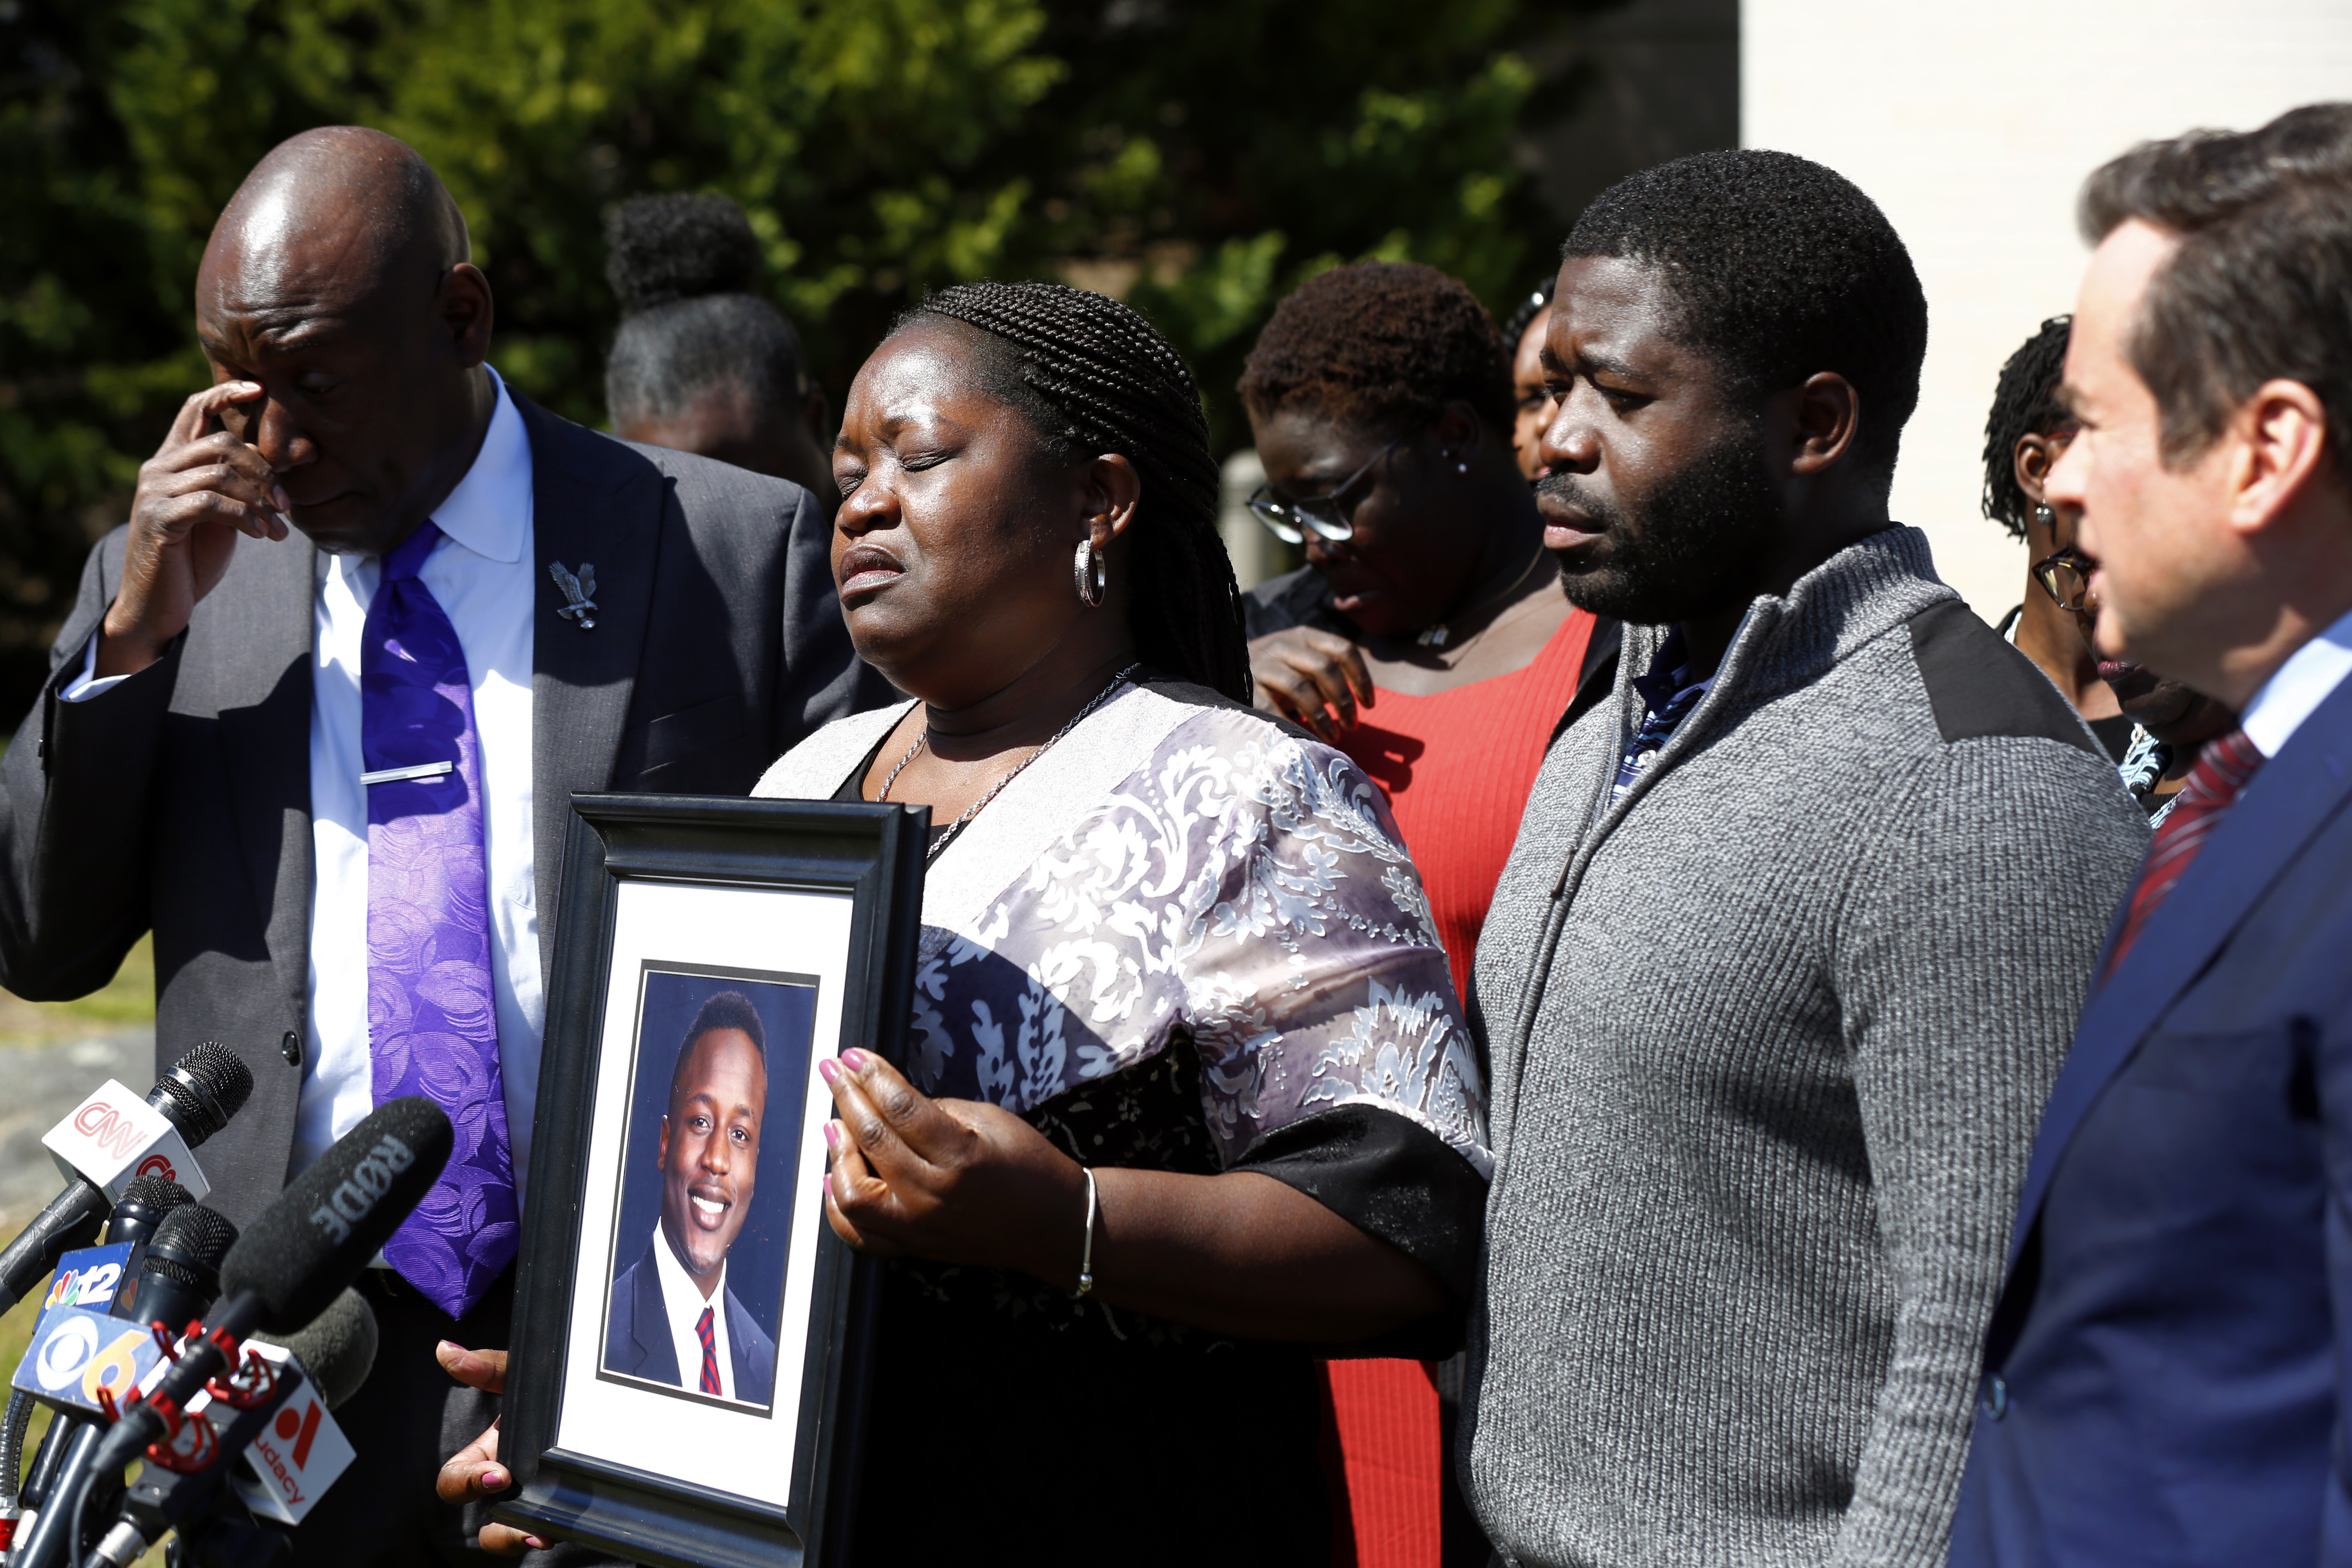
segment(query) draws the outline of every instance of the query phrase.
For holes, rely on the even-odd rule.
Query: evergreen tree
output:
[[[1557,237],[1513,152],[1536,114],[1565,107],[1517,52],[1560,19],[1603,0],[45,0],[0,3],[0,704],[13,716],[30,703],[89,543],[121,518],[134,476],[184,396],[207,379],[189,321],[191,282],[214,216],[255,159],[282,137],[320,123],[364,122],[406,139],[434,163],[467,213],[499,306],[495,363],[523,391],[571,417],[601,424],[601,362],[616,314],[603,280],[603,216],[621,197],[653,190],[717,191],[742,202],[764,244],[772,284],[835,395],[894,314],[938,284],[971,277],[1056,277],[1123,294],[1155,319],[1199,369],[1221,447],[1244,437],[1232,388],[1243,353],[1276,298],[1316,269],[1361,256],[1414,258],[1454,271],[1496,305],[1514,295]]]

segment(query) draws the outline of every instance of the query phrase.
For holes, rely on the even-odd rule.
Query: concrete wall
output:
[[[2352,4],[2333,0],[1978,0],[1967,6],[1859,0],[1743,0],[1740,10],[1741,143],[1796,152],[1836,167],[1878,200],[1911,248],[1930,302],[1931,333],[1920,406],[1907,430],[1894,493],[1895,515],[1930,532],[1941,572],[1989,619],[2017,602],[2025,585],[2022,550],[1979,514],[1982,430],[2000,364],[2046,317],[2070,309],[2084,256],[2072,220],[2079,183],[2093,167],[2138,141],[2204,124],[2247,129],[2297,103],[2352,96]]]

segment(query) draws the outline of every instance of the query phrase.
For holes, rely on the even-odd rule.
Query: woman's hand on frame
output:
[[[941,1262],[1021,1269],[1064,1289],[1075,1288],[1081,1257],[1086,1203],[1083,1171],[1018,1115],[982,1102],[927,1097],[874,1053],[852,1049],[819,1066],[841,1118],[825,1128],[832,1158],[825,1201],[827,1218],[836,1234],[855,1247],[884,1256],[910,1256]]]
[[[444,1503],[460,1506],[487,1500],[509,1489],[513,1477],[499,1460],[499,1422],[492,1425],[444,1463],[436,1479],[436,1493]],[[445,1341],[436,1347],[436,1360],[456,1381],[492,1394],[503,1394],[509,1357],[508,1351],[473,1351]],[[478,1532],[481,1550],[498,1555],[518,1555],[528,1550],[546,1549],[548,1542],[504,1524],[489,1522]]]

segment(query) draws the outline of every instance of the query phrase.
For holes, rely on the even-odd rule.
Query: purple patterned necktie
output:
[[[447,616],[417,574],[442,534],[430,520],[382,561],[383,575],[367,614],[362,656],[363,769],[370,773],[454,763],[454,772],[369,784],[369,1013],[374,1101],[424,1094],[448,1113],[457,1142],[440,1179],[383,1250],[391,1266],[450,1317],[463,1318],[518,1253],[519,1211],[503,1094],[491,970],[479,751],[465,654]]]

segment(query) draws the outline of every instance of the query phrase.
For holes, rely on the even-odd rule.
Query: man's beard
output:
[[[1602,556],[1591,569],[1563,573],[1565,595],[1580,609],[1635,625],[1666,625],[1727,612],[1752,598],[1781,521],[1779,500],[1765,477],[1762,433],[1751,427],[1715,443],[1636,502],[1638,522],[1623,509],[1586,492],[1574,473],[1554,472],[1538,482],[1538,492],[1574,506],[1601,531]]]

